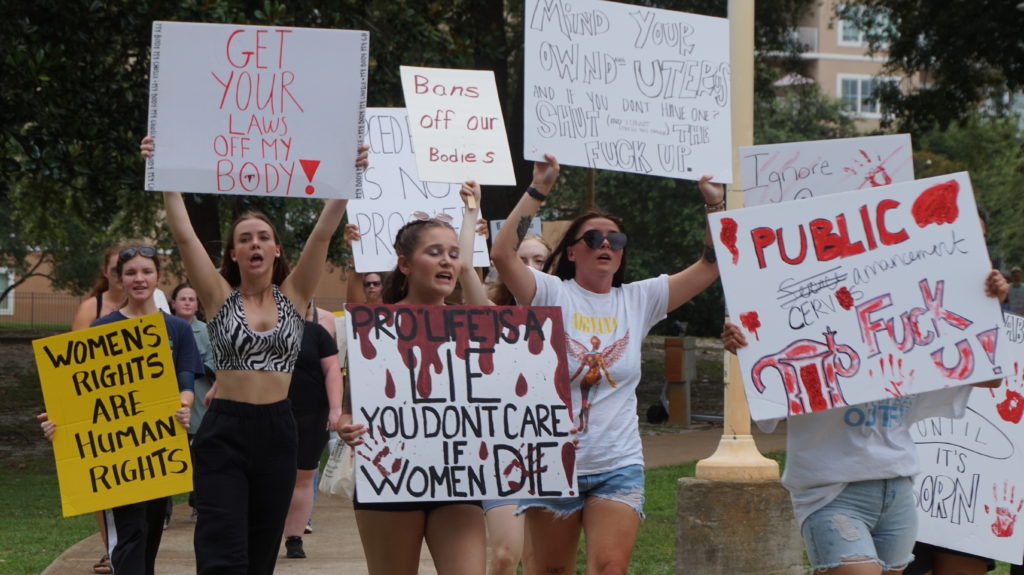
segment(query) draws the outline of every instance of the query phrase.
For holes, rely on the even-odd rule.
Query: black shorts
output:
[[[987,571],[993,571],[995,568],[995,562],[991,559],[955,550],[944,548],[921,542],[916,542],[913,551],[915,556],[914,560],[903,573],[903,575],[920,575],[930,572],[933,567],[935,554],[938,552],[978,559],[986,563]]]
[[[329,433],[326,429],[328,417],[328,410],[320,411],[294,411],[293,413],[296,423],[298,441],[297,460],[297,468],[301,470],[313,470],[319,467],[321,457],[329,438]]]

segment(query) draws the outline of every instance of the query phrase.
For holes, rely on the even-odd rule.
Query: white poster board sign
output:
[[[1008,346],[1001,344],[1002,319],[998,301],[984,296],[983,285],[991,269],[967,173],[949,175],[801,201],[798,205],[771,205],[712,214],[710,221],[728,308],[750,343],[738,352],[752,418],[761,421],[987,380],[1000,376],[1008,362]],[[881,361],[896,367],[891,372],[867,369]]]
[[[354,162],[362,136],[360,116],[365,107],[370,33],[359,31],[167,22],[153,23],[151,76],[148,133],[156,139],[156,154],[147,161],[145,190],[315,198],[353,198],[361,184]]]
[[[918,541],[1020,565],[1024,552],[1024,528],[1017,523],[1024,504],[1024,481],[1020,473],[1024,466],[1024,454],[1016,448],[1024,444],[1024,427],[1020,424],[1024,411],[1024,379],[1020,361],[1014,361],[1012,372],[1007,373],[998,389],[973,389],[965,417],[961,419],[933,418],[918,422],[911,429],[917,448],[921,469],[914,486],[918,509]],[[1008,347],[1014,359],[1024,357],[1024,317],[1006,314],[1000,345]]]
[[[356,495],[359,502],[468,500],[535,497],[566,497],[576,494],[573,410],[565,354],[565,337],[558,307],[372,306],[347,305],[349,363],[354,423],[367,426],[364,443],[356,448]]]
[[[422,180],[436,182],[460,182],[473,179],[479,184],[508,185],[516,184],[502,111],[493,72],[489,71],[445,69],[402,66],[400,70],[406,107],[409,111],[419,173]]]
[[[852,138],[739,147],[740,169],[744,207],[748,207],[814,197],[843,191],[888,185],[914,180],[911,137],[907,134]]]
[[[457,231],[461,229],[464,205],[459,193],[462,183],[434,183],[422,181],[419,177],[411,142],[411,134],[406,110],[402,108],[368,108],[365,115],[366,124],[364,129],[369,147],[369,165],[363,177],[363,199],[349,201],[347,212],[348,222],[357,226],[361,239],[353,243],[352,247],[356,270],[361,273],[392,271],[397,261],[393,246],[397,231],[410,220],[413,212],[423,212],[431,215],[446,214],[453,218],[452,224]],[[477,235],[474,247],[473,267],[487,267],[490,263],[485,237]]]
[[[732,172],[730,105],[729,26],[725,19],[596,0],[526,0],[525,5],[524,157],[542,161],[544,153],[553,153],[562,164],[698,181],[703,174],[712,174],[717,182],[731,182]]]

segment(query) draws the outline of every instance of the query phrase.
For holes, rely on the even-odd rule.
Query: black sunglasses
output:
[[[374,287],[379,286],[381,285],[381,281],[370,280],[363,283],[364,288],[365,287]]]
[[[118,261],[122,263],[127,261],[133,258],[137,255],[147,258],[154,258],[157,252],[155,248],[148,246],[137,246],[133,247],[129,247],[121,250],[118,256]]]
[[[606,235],[597,230],[589,230],[573,241],[570,245],[583,241],[586,245],[592,249],[598,249],[607,238],[610,248],[614,251],[618,251],[623,249],[627,243],[627,234],[620,232],[611,232]]]

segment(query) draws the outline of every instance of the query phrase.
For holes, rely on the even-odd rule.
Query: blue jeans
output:
[[[582,509],[587,497],[596,497],[622,503],[631,507],[643,520],[644,516],[643,510],[645,487],[645,473],[642,465],[632,465],[602,473],[579,476],[577,482],[579,496],[560,498],[540,498],[520,500],[517,510],[517,515],[530,508],[545,508],[560,518],[568,516]]]
[[[913,559],[912,549],[917,535],[917,517],[911,479],[907,476],[889,479],[852,482],[835,499],[813,513],[804,521],[801,530],[810,563],[814,570],[833,568],[843,564],[870,563],[877,564],[885,571],[908,565]]]

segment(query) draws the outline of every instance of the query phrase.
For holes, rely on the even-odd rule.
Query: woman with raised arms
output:
[[[719,275],[708,233],[703,258],[679,272],[628,284],[623,282],[627,237],[618,217],[591,211],[575,219],[541,271],[533,269],[519,258],[517,250],[535,213],[550,193],[560,171],[556,158],[547,154],[543,162],[535,162],[532,184],[518,202],[493,244],[491,257],[504,283],[520,305],[561,306],[566,335],[578,442],[577,463],[578,497],[551,499],[523,499],[518,510],[525,513],[527,536],[533,555],[527,558],[527,573],[575,573],[576,551],[581,530],[586,533],[586,573],[626,573],[643,513],[644,473],[635,391],[640,379],[641,344],[648,331],[669,313],[708,287]],[[724,209],[724,190],[705,177],[698,182],[708,213]]]
[[[208,327],[216,358],[217,379],[208,397],[213,398],[193,445],[197,472],[203,479],[196,486],[197,520],[194,539],[198,573],[229,573],[266,574],[273,573],[296,477],[296,428],[287,395],[303,332],[303,312],[311,299],[325,265],[329,243],[345,212],[347,200],[327,200],[294,268],[289,271],[276,230],[266,216],[250,211],[233,222],[219,273],[193,229],[180,193],[164,192],[167,219],[187,272],[209,318]],[[140,147],[144,158],[155,153],[154,139],[146,136]],[[367,147],[360,148],[355,164],[367,167]]]

